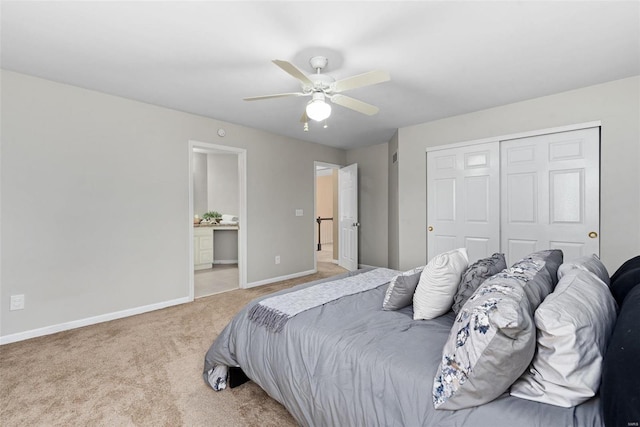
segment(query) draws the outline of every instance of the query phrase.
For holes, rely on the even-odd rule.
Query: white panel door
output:
[[[358,168],[356,163],[339,169],[338,180],[338,192],[339,240],[339,265],[344,268],[351,271],[358,269],[358,229],[359,225],[358,218]]]
[[[591,253],[599,254],[599,127],[551,134],[505,141],[501,141],[501,182],[502,200],[501,213],[502,249],[509,265],[532,252],[550,248],[563,250],[565,261]]]
[[[466,246],[470,263],[488,256],[500,250],[499,169],[499,142],[494,142],[427,152],[427,261],[440,253]]]

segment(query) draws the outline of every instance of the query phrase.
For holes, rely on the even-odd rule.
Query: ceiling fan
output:
[[[301,82],[301,91],[297,92],[285,93],[244,98],[245,101],[253,101],[273,98],[311,96],[311,100],[307,104],[306,108],[300,121],[306,124],[304,130],[308,130],[308,119],[319,121],[327,120],[331,113],[331,107],[326,101],[327,99],[334,103],[366,115],[373,115],[380,111],[377,107],[354,98],[343,95],[345,91],[389,81],[390,77],[387,71],[377,70],[342,79],[337,81],[332,77],[326,74],[322,74],[322,70],[328,65],[328,59],[323,56],[316,56],[311,58],[309,62],[315,73],[307,76],[304,72],[288,61],[278,60],[273,60],[274,64]]]

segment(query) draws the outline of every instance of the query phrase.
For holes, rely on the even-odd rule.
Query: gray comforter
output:
[[[283,404],[300,424],[307,426],[516,426],[602,426],[598,397],[594,398],[575,408],[562,408],[512,397],[505,393],[494,401],[476,408],[455,411],[435,410],[432,401],[433,380],[454,316],[451,312],[433,320],[413,321],[411,305],[399,311],[382,311],[382,305],[386,284],[372,290],[345,297],[303,312],[290,319],[280,332],[273,332],[247,318],[249,311],[260,299],[254,301],[241,310],[212,344],[205,357],[204,375],[217,364],[239,367],[272,397]],[[280,292],[285,293],[319,283],[313,282]]]

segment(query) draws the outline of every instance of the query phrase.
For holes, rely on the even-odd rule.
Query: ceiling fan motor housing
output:
[[[326,67],[328,63],[328,59],[326,57],[322,56],[315,56],[311,58],[309,62],[311,66],[314,70],[322,69]]]
[[[324,74],[313,74],[308,77],[314,84],[313,88],[309,88],[315,91],[327,91],[330,87],[335,81],[334,77]]]

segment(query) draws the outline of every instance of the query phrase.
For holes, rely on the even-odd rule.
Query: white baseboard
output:
[[[235,260],[214,260],[213,264],[238,264],[238,260],[237,259]]]
[[[192,301],[187,297],[176,299],[162,302],[120,311],[114,312],[92,317],[81,319],[17,333],[4,336],[0,336],[0,345],[26,340],[32,338],[48,335],[64,331],[95,324],[118,319],[148,312],[164,308],[189,302]]]
[[[249,288],[259,286],[276,282],[300,277],[316,273],[317,272],[316,268],[311,270],[295,273],[289,275],[271,278],[258,281],[249,283],[244,288]]]
[[[357,268],[380,268],[380,267],[364,264],[359,264],[359,267]]]

